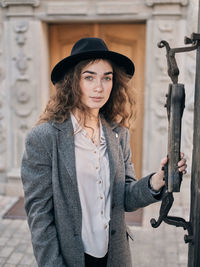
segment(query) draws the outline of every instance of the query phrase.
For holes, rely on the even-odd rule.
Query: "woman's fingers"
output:
[[[178,168],[179,172],[183,172],[181,173],[185,174],[187,173],[186,169],[187,169],[186,159],[184,157],[184,153],[182,152],[181,151],[180,156],[181,159],[178,163]],[[164,166],[168,161],[168,157],[163,158],[161,161],[160,168],[162,171],[165,169],[163,168]]]
[[[186,174],[187,173],[186,168],[187,168],[186,159],[184,157],[184,153],[181,152],[180,155],[181,159],[178,163],[178,168],[179,172],[183,172],[181,173]]]
[[[163,158],[161,161],[161,165],[160,163],[161,167],[161,169],[162,171],[164,166],[168,161],[168,157]]]
[[[181,159],[184,158],[184,153],[182,152],[180,152],[180,155]]]
[[[184,165],[183,165],[177,169],[180,171],[178,172],[182,172],[184,175],[187,171],[186,172],[187,164]]]

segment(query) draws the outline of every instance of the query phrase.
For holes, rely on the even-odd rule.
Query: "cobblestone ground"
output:
[[[30,240],[30,235],[27,224],[26,220],[14,220],[2,219],[2,216],[10,207],[17,199],[12,197],[6,197],[0,196],[0,217],[1,215],[0,222],[0,266],[7,267],[16,267],[14,266],[22,267],[26,267],[31,266],[36,267],[37,265],[33,256],[33,252]]]
[[[188,233],[182,229],[184,228],[179,228],[163,223],[156,229],[152,228],[150,224],[150,219],[153,218],[157,219],[158,217],[160,207],[160,203],[156,203],[144,209],[143,227],[132,227],[131,229],[135,237],[133,242],[130,243],[131,247],[133,266],[136,267],[149,267],[153,266],[158,267],[187,267],[188,255],[188,245],[184,241],[184,235]],[[169,215],[182,217],[186,220],[189,220],[190,198],[190,178],[185,178],[182,183],[181,189],[181,193],[174,193],[174,204],[171,211]]]
[[[182,228],[178,228],[162,223],[160,227],[156,229],[152,228],[149,222],[152,217],[158,218],[160,203],[156,203],[144,209],[143,224],[141,227],[132,226],[131,229],[135,238],[134,237],[134,242],[130,241],[133,264],[134,267],[149,267],[153,266],[158,267],[187,267],[187,255],[188,245],[185,244],[183,238],[186,233]],[[22,220],[14,220],[2,219],[2,216],[17,199],[18,198],[0,196],[0,266],[5,267],[38,267],[34,259],[30,239],[30,235],[26,221]],[[189,214],[189,194],[190,182],[189,178],[185,178],[182,184],[181,193],[174,194],[175,200],[174,206],[170,215],[181,216],[188,220]]]

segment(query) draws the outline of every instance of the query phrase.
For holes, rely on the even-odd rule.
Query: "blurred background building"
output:
[[[23,192],[20,177],[20,164],[24,148],[25,136],[38,119],[39,115],[44,109],[50,95],[55,90],[50,83],[50,71],[59,59],[69,55],[74,42],[83,37],[102,37],[111,49],[125,54],[135,62],[136,71],[132,84],[133,92],[136,98],[136,105],[137,119],[132,123],[131,136],[131,144],[136,172],[138,177],[158,169],[160,160],[167,154],[167,119],[165,107],[165,95],[168,90],[169,79],[167,73],[166,50],[157,48],[157,43],[163,39],[168,41],[172,47],[177,46],[183,46],[184,36],[197,31],[198,0],[63,0],[0,0],[0,7],[0,194],[21,196]],[[190,53],[177,55],[177,59],[180,70],[179,82],[184,83],[186,91],[186,105],[183,121],[182,150],[188,157],[188,170],[190,174],[193,130],[193,116],[195,61],[195,51]]]

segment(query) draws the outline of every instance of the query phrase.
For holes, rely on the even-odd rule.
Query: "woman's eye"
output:
[[[107,81],[109,81],[113,79],[109,76],[106,76],[104,79]]]
[[[85,79],[91,81],[93,80],[93,77],[91,76],[86,76]]]

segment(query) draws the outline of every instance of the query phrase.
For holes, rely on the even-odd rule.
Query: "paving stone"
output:
[[[34,256],[31,254],[25,254],[21,260],[20,261],[21,266],[23,264],[31,266],[33,265],[31,265],[34,261]]]
[[[8,257],[7,263],[11,264],[15,264],[15,265],[19,263],[23,256],[23,253],[14,252],[14,254],[13,252],[9,258]]]
[[[0,237],[0,246],[4,245],[8,242],[9,238],[5,237]]]
[[[2,234],[1,236],[4,238],[11,238],[13,235],[13,231],[9,229],[6,229]]]
[[[13,238],[12,237],[8,239],[5,245],[7,246],[11,246],[14,247],[21,241],[19,239]]]
[[[0,257],[0,266],[4,266],[2,265],[6,262],[6,258],[4,257]]]
[[[0,257],[9,257],[12,252],[14,248],[12,247],[3,247],[0,251]]]
[[[28,248],[27,246],[27,251],[26,252],[30,254],[33,254],[33,249],[32,244],[29,244]]]
[[[38,267],[37,263],[36,262],[35,260],[34,263],[33,262],[32,267]]]
[[[15,248],[15,252],[17,252],[26,253],[27,251],[28,245],[30,244],[26,243],[19,243]]]

